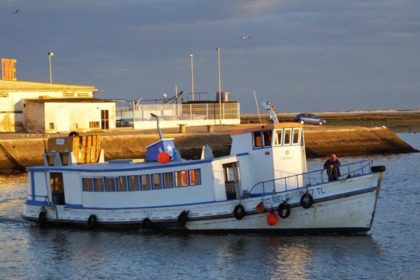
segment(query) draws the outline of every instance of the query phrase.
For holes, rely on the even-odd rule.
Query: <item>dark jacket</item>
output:
[[[341,164],[339,160],[337,158],[336,160],[328,159],[324,164],[324,169],[328,169],[326,170],[328,177],[329,181],[333,181],[338,179],[341,175],[340,170],[340,168],[339,168]]]

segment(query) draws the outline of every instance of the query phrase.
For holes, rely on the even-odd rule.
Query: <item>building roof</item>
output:
[[[39,103],[114,103],[117,101],[107,99],[87,98],[32,98],[30,99],[25,99],[25,101],[27,101]]]
[[[73,91],[78,92],[82,91],[86,92],[87,91],[92,92],[97,91],[97,88],[93,86],[83,85],[59,84],[55,83],[40,82],[20,81],[12,81],[0,80],[0,91],[43,91],[41,92],[50,91]]]

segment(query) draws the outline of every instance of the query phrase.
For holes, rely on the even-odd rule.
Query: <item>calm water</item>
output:
[[[373,157],[376,163],[386,165],[387,169],[384,178],[375,221],[371,234],[359,236],[276,236],[254,235],[189,235],[185,236],[171,235],[155,235],[136,232],[110,232],[106,231],[94,232],[66,229],[39,229],[21,220],[20,215],[26,190],[26,175],[0,177],[0,279],[182,279],[400,279],[418,279],[420,272],[420,190],[420,153],[411,154]],[[415,148],[420,150],[420,134],[400,134],[400,136]],[[323,158],[309,161],[310,167],[321,166]],[[341,158],[342,163],[351,158]]]

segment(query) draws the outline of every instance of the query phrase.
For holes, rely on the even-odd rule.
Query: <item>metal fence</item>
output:
[[[162,120],[207,120],[230,119],[240,120],[240,104],[236,102],[225,102],[219,103],[193,103],[171,104],[160,103],[158,104],[144,104],[134,105],[127,107],[121,107],[116,109],[116,119],[123,122],[138,121],[149,121],[153,119],[152,114],[156,115]]]

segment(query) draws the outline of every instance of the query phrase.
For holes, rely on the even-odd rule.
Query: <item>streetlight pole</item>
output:
[[[191,87],[192,101],[195,101],[194,90],[194,67],[193,58],[193,54],[190,54],[191,70]]]
[[[52,83],[52,68],[51,57],[55,55],[54,54],[53,52],[48,52],[49,64],[49,71],[50,83]]]
[[[222,123],[222,119],[221,114],[222,110],[221,99],[221,72],[220,55],[220,48],[217,48],[218,64],[218,90],[219,108],[219,120],[220,126]]]

